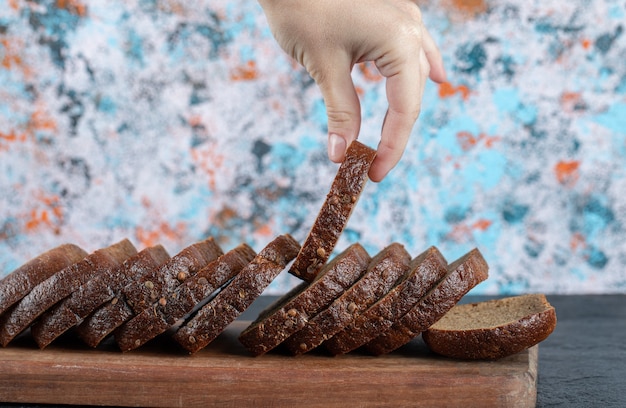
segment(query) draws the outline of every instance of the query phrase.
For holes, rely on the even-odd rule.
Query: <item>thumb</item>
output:
[[[328,120],[328,155],[331,161],[338,163],[344,159],[346,150],[350,143],[357,138],[360,129],[361,115],[360,103],[351,76],[351,67],[349,63],[343,66],[331,64],[329,68],[324,72],[311,73],[319,87],[325,103]]]

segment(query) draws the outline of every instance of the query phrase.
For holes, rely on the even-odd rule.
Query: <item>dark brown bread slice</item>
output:
[[[323,343],[329,352],[335,355],[347,353],[365,344],[393,325],[393,323],[411,309],[416,302],[435,284],[447,274],[447,262],[436,247],[431,247],[411,261],[409,272],[403,277],[395,287],[361,314],[348,326]]]
[[[142,345],[176,325],[178,321],[190,313],[207,298],[224,285],[244,267],[253,260],[256,254],[252,248],[245,244],[241,244],[210,263],[194,276],[188,279],[165,297],[161,298],[150,307],[128,321],[115,332],[115,339],[121,351],[129,351]]]
[[[185,248],[169,260],[158,269],[153,270],[125,287],[123,290],[126,300],[137,315],[171,291],[188,278],[194,275],[205,266],[223,254],[221,249],[212,237],[210,237],[202,241],[193,244]]]
[[[395,323],[390,329],[368,343],[366,347],[372,354],[379,355],[388,353],[402,346],[410,341],[433,324],[443,316],[470,290],[488,277],[488,265],[478,249],[474,249],[448,266],[448,274],[433,288],[406,314]]]
[[[0,281],[0,315],[1,315],[30,292],[35,286],[59,271],[85,258],[88,254],[81,248],[73,244],[64,244],[45,252],[30,260],[9,274]]]
[[[124,263],[118,273],[120,280],[116,282],[112,298],[106,301],[80,323],[76,331],[83,341],[92,347],[96,347],[103,339],[109,335],[119,326],[133,316],[132,310],[126,302],[122,289],[131,282],[136,280],[148,273],[159,268],[170,258],[168,254],[162,246],[158,246],[146,248]]]
[[[214,298],[193,315],[189,321],[177,330],[173,338],[183,347],[192,354],[205,347],[212,341],[253,302],[298,253],[301,245],[287,233],[276,238],[260,251],[258,255]]]
[[[274,348],[290,336],[306,325],[309,320],[332,302],[363,275],[371,260],[369,255],[359,243],[350,246],[324,266],[313,282],[301,284],[295,292],[285,295],[265,311],[239,335],[239,340],[253,355],[258,356],[263,354]]]
[[[557,324],[556,312],[543,294],[528,294],[476,303],[456,305],[437,322],[421,335],[430,349],[436,353],[444,356],[461,359],[499,359],[520,352],[537,344],[546,339],[553,331]]]
[[[353,285],[340,296],[329,306],[310,319],[306,325],[284,341],[285,347],[294,355],[302,354],[318,346],[351,323],[361,313],[390,290],[399,279],[406,274],[410,266],[411,256],[401,244],[393,243],[378,253],[371,261],[365,274]]]
[[[130,269],[127,265],[132,264],[140,254],[136,254],[121,262],[116,261],[110,263],[110,268],[96,275],[64,299],[46,311],[31,327],[31,333],[40,348],[44,348],[64,332],[78,324],[98,307],[115,296],[115,292],[120,290],[124,286],[129,283],[129,275]],[[157,262],[162,263],[170,257],[162,246],[144,249],[150,252]]]
[[[76,289],[94,276],[109,268],[113,264],[118,263],[137,253],[135,247],[126,239],[125,239],[111,246],[97,250],[80,261],[65,268],[56,273],[33,288],[9,313],[5,314],[0,329],[0,342],[4,347],[16,336],[28,327],[38,317],[55,304],[69,295]]]
[[[368,178],[368,172],[377,152],[355,140],[347,150],[345,159],[340,166],[322,207],[296,259],[290,269],[290,273],[308,282],[312,281],[330,256],[363,190]]]

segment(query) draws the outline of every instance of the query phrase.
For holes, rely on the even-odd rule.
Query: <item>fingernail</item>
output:
[[[336,134],[329,134],[328,151],[328,155],[331,161],[338,162],[342,161],[346,151],[346,142],[343,138]]]

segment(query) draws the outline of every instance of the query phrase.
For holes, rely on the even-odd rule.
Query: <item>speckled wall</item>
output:
[[[338,168],[326,158],[325,109],[319,91],[305,72],[286,57],[272,38],[259,5],[253,0],[168,1],[0,0],[0,277],[32,257],[63,242],[73,242],[90,251],[128,237],[139,248],[161,242],[171,254],[208,235],[218,238],[226,250],[244,241],[258,250],[277,234],[288,233],[303,241]],[[450,260],[477,246],[491,265],[491,277],[473,293],[515,293],[539,291],[550,293],[626,292],[626,34],[625,1],[442,1],[424,3],[424,20],[441,48],[450,81],[442,86],[428,83],[421,115],[401,164],[380,184],[369,183],[337,249],[357,241],[372,253],[397,240],[415,255],[433,244]],[[370,65],[355,67],[354,76],[363,105],[361,141],[375,147],[386,106],[383,80]],[[296,279],[284,273],[269,289],[280,294]]]

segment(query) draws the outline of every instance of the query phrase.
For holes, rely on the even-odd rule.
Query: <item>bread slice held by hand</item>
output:
[[[368,343],[366,347],[372,354],[379,355],[388,353],[402,346],[410,341],[433,324],[448,312],[466,293],[488,277],[488,265],[478,249],[474,249],[448,266],[448,272],[445,277],[432,288],[414,305],[412,309],[394,323],[391,328]]]
[[[283,271],[295,257],[300,249],[299,243],[290,235],[286,234],[277,237],[262,249],[253,260],[240,271],[227,286],[222,289],[216,296],[199,310],[182,326],[177,330],[173,337],[181,346],[191,353],[197,352],[214,340],[218,335],[256,300],[279,273]]]
[[[345,159],[340,166],[322,207],[289,272],[307,282],[311,282],[331,255],[363,190],[368,178],[369,169],[376,155],[376,151],[355,140],[350,145],[347,150]]]
[[[483,359],[492,360],[502,358],[522,351],[533,346],[546,339],[556,327],[556,313],[543,294],[529,294],[475,303],[456,305],[437,322],[422,334],[422,338],[432,351],[443,356],[460,359]]]
[[[80,261],[88,255],[83,249],[73,244],[64,244],[47,251],[30,260],[9,274],[0,281],[0,315],[1,315],[30,292],[34,287],[57,272],[71,265]]]
[[[284,345],[292,354],[297,355],[310,351],[347,326],[360,314],[390,290],[394,285],[409,269],[411,256],[401,244],[393,243],[382,250],[371,260],[364,275],[326,308],[308,320],[305,326],[285,340]]]
[[[8,313],[3,316],[0,331],[0,342],[4,347],[15,337],[31,325],[38,317],[55,304],[68,296],[76,289],[93,277],[114,265],[121,262],[138,252],[129,240],[125,239],[108,247],[97,250],[80,261],[57,272],[36,286]]]
[[[400,318],[410,310],[429,289],[444,277],[447,272],[447,262],[437,248],[433,246],[423,252],[412,260],[408,271],[389,292],[367,309],[345,328],[323,343],[327,350],[334,355],[347,353],[362,346],[389,328]]]
[[[119,328],[115,334],[115,339],[121,351],[129,351],[139,347],[175,325],[180,320],[190,313],[206,299],[210,297],[214,292],[224,285],[257,255],[252,248],[245,244],[241,244],[210,263],[195,275],[189,278],[166,296],[162,297],[149,308],[135,316]]]
[[[309,320],[332,302],[364,274],[370,262],[370,256],[359,243],[350,246],[324,266],[312,283],[303,283],[281,298],[274,304],[260,314],[259,318],[247,327],[239,336],[239,341],[255,356],[261,355],[276,347],[294,333],[305,326]]]

